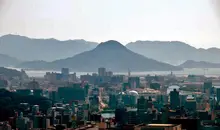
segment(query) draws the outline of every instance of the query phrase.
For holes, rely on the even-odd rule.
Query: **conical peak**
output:
[[[106,49],[125,49],[126,47],[122,45],[122,44],[117,41],[113,40],[110,40],[99,44],[97,47],[97,48]]]

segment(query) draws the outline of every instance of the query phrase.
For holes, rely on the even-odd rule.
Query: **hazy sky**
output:
[[[71,39],[84,39],[86,40],[100,42],[112,39],[117,40],[125,44],[132,41],[141,40],[177,40],[186,42],[196,47],[208,48],[209,47],[220,47],[220,20],[215,12],[217,6],[213,6],[209,0],[0,0],[0,35],[8,34],[8,33],[24,35],[26,36],[40,38],[54,38],[62,40]]]

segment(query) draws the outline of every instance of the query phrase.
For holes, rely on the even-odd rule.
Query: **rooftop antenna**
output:
[[[128,67],[128,77],[132,76],[131,75],[130,69]]]
[[[208,71],[208,69],[206,68],[203,69],[204,73],[204,77],[206,75],[206,71]]]

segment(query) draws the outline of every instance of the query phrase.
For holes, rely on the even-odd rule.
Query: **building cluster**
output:
[[[68,68],[62,68],[61,73],[54,72],[50,73],[52,72],[47,72],[45,76],[44,75],[45,80],[52,82],[63,81],[69,81],[73,82],[78,80],[77,79],[76,73],[72,73],[71,75]]]
[[[216,130],[220,129],[220,78],[216,77],[208,77],[192,75],[187,76],[177,77],[171,73],[171,75],[159,76],[153,76],[149,75],[145,76],[131,76],[131,72],[128,72],[128,75],[114,75],[112,71],[108,71],[104,68],[99,68],[97,73],[82,75],[78,78],[74,72],[74,78],[70,78],[71,74],[67,68],[63,68],[61,73],[47,73],[43,79],[35,79],[23,84],[23,88],[11,88],[10,92],[25,96],[31,95],[37,100],[39,97],[42,101],[38,104],[30,104],[26,102],[20,102],[14,111],[13,115],[8,116],[8,119],[0,123],[0,130],[6,130],[16,129],[20,130],[49,129],[65,130],[63,129],[94,130],[114,129],[119,130],[203,130]]]

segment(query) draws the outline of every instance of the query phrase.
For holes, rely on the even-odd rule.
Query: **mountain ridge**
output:
[[[87,41],[83,39],[73,39],[61,40],[54,38],[33,38],[26,36],[14,34],[8,34],[0,36],[0,38],[14,37],[18,37],[27,39],[38,40],[51,40],[63,42],[68,41]],[[97,42],[93,42],[91,43],[95,43]]]
[[[0,55],[0,66],[3,67],[7,67],[16,65],[20,63],[21,63],[21,61],[13,57],[7,56],[9,55],[1,54]]]
[[[16,34],[7,34],[3,35],[0,35],[0,38],[4,37],[13,36],[17,37],[21,37],[29,39],[38,40],[53,40],[62,42],[69,41],[84,41],[94,43],[98,45],[99,43],[100,45],[100,43],[93,41],[88,41],[84,39],[68,39],[62,40],[51,37],[52,38],[34,38],[27,36]],[[126,46],[131,43],[144,42],[155,42],[153,43],[161,42],[162,44],[165,43],[174,43],[172,42],[182,43],[197,49],[202,49],[206,50],[213,49],[220,49],[219,47],[215,47],[203,48],[199,47],[201,48],[197,48],[193,46],[182,41],[175,40],[171,41],[173,40],[170,41],[166,40],[167,41],[163,40],[165,41],[161,40],[137,40],[133,42],[130,42],[124,45],[125,46]],[[118,41],[116,40],[111,40],[114,41]]]
[[[190,45],[183,42],[177,41],[135,41],[137,42],[132,42],[127,44],[126,47],[131,50],[145,56],[147,56],[150,58],[167,63],[175,65],[178,65],[188,60],[204,61],[216,63],[220,63],[220,59],[217,58],[220,53],[220,49],[215,47],[210,48],[206,49],[202,48],[198,48],[198,49]]]
[[[82,52],[90,50],[94,48],[98,45],[98,43],[86,41],[81,39],[79,40],[69,40],[61,41],[53,38],[47,39],[39,39],[31,38],[24,36],[17,35],[13,35],[9,34],[11,35],[5,35],[0,37],[0,52],[3,54],[13,57],[15,57],[24,61],[40,60],[51,61],[68,57],[78,54]],[[22,54],[21,52],[22,49]]]
[[[8,35],[4,35],[0,37],[0,52],[5,55],[16,58],[23,61],[43,60],[44,61],[51,62],[55,60],[63,59],[74,56],[83,52],[91,50],[100,44],[93,42],[89,42],[82,39],[70,40],[59,40],[52,38],[47,39],[35,38],[30,38],[25,36],[15,35],[10,34]],[[202,48],[196,48],[190,45],[180,41],[158,41],[160,40],[152,41],[148,40],[144,41],[138,40],[139,41],[129,43],[125,46],[130,50],[144,56],[155,60],[174,65],[178,65],[188,60],[205,61],[215,63],[220,63],[220,59],[218,57],[220,54],[220,49],[216,47],[206,49]],[[22,49],[22,54],[21,52]]]
[[[203,61],[197,61],[189,60],[183,63],[184,64],[179,65],[179,67],[186,68],[220,68],[220,63],[214,63]]]
[[[66,67],[74,70],[75,71],[85,71],[83,72],[95,71],[100,67],[104,67],[108,69],[109,70],[119,72],[121,71],[126,72],[128,68],[132,71],[151,71],[156,70],[160,71],[181,70],[181,68],[177,67],[148,58],[136,53],[129,50],[124,46],[118,42],[113,40],[109,40],[109,41],[101,43],[95,48],[93,50],[87,51],[65,59],[56,60],[45,65],[45,66],[50,67],[47,69],[61,69],[62,67]],[[34,69],[30,66],[29,67],[30,69]],[[26,64],[26,67],[28,67],[28,64]]]

